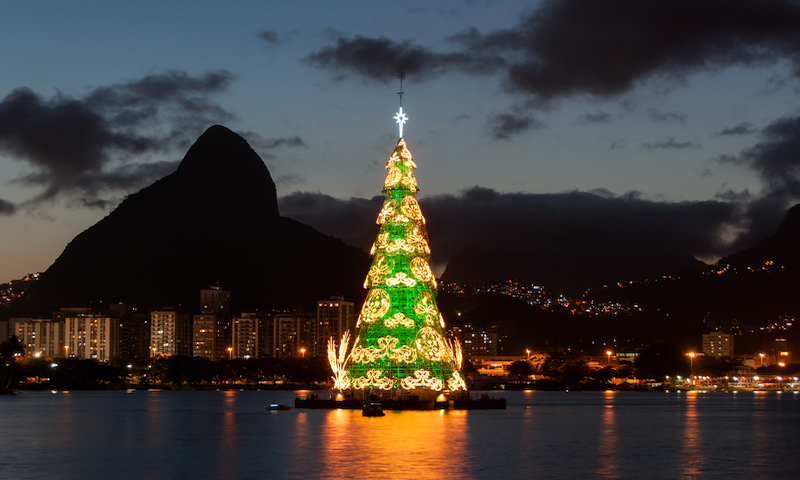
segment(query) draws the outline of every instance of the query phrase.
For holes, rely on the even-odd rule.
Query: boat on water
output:
[[[292,406],[283,404],[271,404],[268,406],[264,406],[265,410],[275,411],[288,410],[292,410],[293,408]]]
[[[380,403],[366,403],[362,410],[362,416],[385,416],[385,414]]]

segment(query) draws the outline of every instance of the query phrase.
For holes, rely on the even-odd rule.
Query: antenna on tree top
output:
[[[404,92],[403,93],[402,83],[405,78],[405,73],[401,70],[397,72],[397,77],[400,81],[400,90],[401,91],[397,92],[400,97],[400,105],[402,108],[402,96]]]

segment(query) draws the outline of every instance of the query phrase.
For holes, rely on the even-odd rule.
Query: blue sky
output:
[[[380,194],[384,163],[397,138],[397,127],[392,118],[398,107],[396,69],[406,69],[403,106],[410,119],[404,134],[417,163],[423,212],[428,201],[434,211],[447,200],[467,205],[468,192],[484,191],[531,204],[580,191],[633,210],[694,212],[693,207],[713,205],[701,240],[687,230],[680,253],[711,260],[773,232],[785,209],[798,202],[798,162],[775,151],[797,151],[798,75],[800,8],[793,2],[654,1],[643,5],[605,0],[588,5],[577,0],[551,3],[506,1],[424,2],[173,2],[2,2],[0,24],[0,220],[0,282],[48,268],[70,239],[109,213],[121,199],[173,170],[191,143],[207,127],[219,122],[244,136],[263,158],[277,184],[283,213],[345,238],[360,201]],[[655,215],[651,235],[697,222]],[[359,247],[374,233],[346,239]],[[338,227],[329,225],[333,208],[343,220]],[[316,208],[309,211],[299,199],[317,199]],[[517,219],[532,229],[530,217]],[[454,243],[440,249],[464,249]],[[75,122],[64,118],[77,110]]]

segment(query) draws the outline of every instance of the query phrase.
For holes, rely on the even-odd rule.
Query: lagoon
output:
[[[29,392],[0,397],[0,478],[127,479],[374,478],[797,478],[800,466],[800,394],[785,392],[574,392],[505,391],[488,393],[507,398],[507,410],[387,412],[386,417],[362,417],[358,410],[312,410],[268,411],[262,407],[271,403],[292,404],[295,397],[308,392],[227,390],[221,391],[107,391]]]

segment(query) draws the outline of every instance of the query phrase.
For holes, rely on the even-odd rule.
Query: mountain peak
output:
[[[274,182],[265,164],[244,138],[224,126],[214,125],[206,130],[188,150],[174,175],[177,181],[191,183],[194,187],[206,190],[210,196],[231,194],[230,188],[243,192],[258,193],[271,216],[278,216],[277,193]]]

